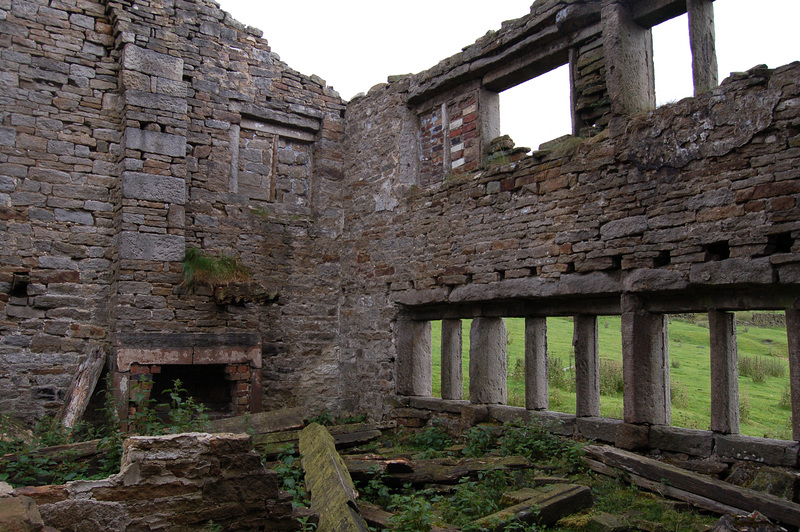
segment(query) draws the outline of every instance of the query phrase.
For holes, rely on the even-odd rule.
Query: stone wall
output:
[[[291,496],[279,491],[276,472],[265,469],[253,448],[249,435],[190,433],[155,437],[134,437],[125,441],[120,473],[103,480],[70,482],[65,485],[17,489],[16,494],[30,497],[35,500],[45,525],[61,531],[184,530],[207,530],[212,523],[224,530],[297,530],[297,522],[292,516]]]
[[[569,2],[539,2],[528,16],[508,23],[490,42],[487,37],[428,71],[391,82],[348,104],[347,152],[360,154],[346,161],[346,187],[357,192],[345,197],[345,297],[342,308],[343,356],[354,365],[352,383],[362,382],[359,403],[374,411],[393,407],[381,400],[395,390],[402,395],[426,395],[430,389],[430,363],[416,358],[431,345],[425,322],[440,319],[571,316],[586,317],[576,329],[576,345],[586,346],[580,360],[578,382],[582,416],[597,416],[595,316],[622,315],[626,386],[625,421],[634,425],[669,425],[668,356],[664,342],[666,313],[719,311],[728,320],[730,311],[750,309],[794,310],[800,300],[800,231],[798,173],[797,63],[774,69],[760,67],[738,74],[695,98],[648,111],[652,70],[649,27],[678,13],[648,11],[654,4],[601,12],[590,5],[582,12]],[[477,90],[495,90],[562,62],[571,64],[575,136],[556,140],[519,162],[481,160],[480,171],[430,173],[431,159],[425,155],[439,146],[428,110],[448,109]],[[715,383],[731,368],[731,334],[723,327],[713,330]],[[725,420],[724,412],[736,407],[734,384],[718,385],[713,393],[730,398],[711,415],[727,434],[738,432],[738,421]],[[545,39],[548,16],[562,22],[560,35],[572,35],[572,41],[548,36],[551,46],[523,52],[524,45]],[[636,50],[639,72],[631,79],[609,79],[609,64],[617,70],[632,58],[626,51]],[[634,29],[632,39],[622,42],[597,36],[622,25]],[[478,374],[492,397],[500,397],[505,380]],[[516,74],[500,59],[518,58]],[[396,382],[381,378],[396,363]],[[800,372],[800,354],[792,352],[792,365]],[[364,382],[369,366],[379,378]],[[631,82],[640,93],[625,92]]]
[[[596,316],[623,315],[626,432],[670,423],[665,314],[680,312],[713,312],[714,373],[724,385],[712,424],[718,433],[737,433],[730,311],[779,308],[795,324],[800,297],[798,64],[737,74],[716,87],[712,0],[640,2],[540,0],[525,14],[419,75],[397,76],[346,104],[321,79],[302,75],[281,62],[258,32],[233,20],[209,0],[0,0],[0,225],[0,368],[0,408],[31,420],[57,408],[81,359],[94,349],[105,349],[123,405],[133,382],[157,382],[166,366],[215,365],[232,378],[231,412],[285,406],[386,415],[395,394],[428,395],[430,388],[429,320],[475,318],[478,337],[498,338],[502,316],[529,317],[531,345],[543,345],[542,317],[576,315],[580,416],[597,416]],[[561,65],[569,65],[574,136],[556,139],[525,157],[499,136],[498,93]],[[688,11],[697,97],[654,109],[651,27]],[[251,271],[248,283],[233,284],[228,299],[216,297],[213,285],[188,286],[182,275],[184,252],[192,247],[211,257],[233,256]],[[474,385],[489,402],[504,402],[503,376],[492,374]],[[502,374],[502,357],[495,353],[474,366]],[[544,409],[547,395],[531,387],[529,408]],[[800,375],[800,347],[792,347],[792,375]],[[531,364],[546,364],[546,354],[529,348]],[[530,382],[543,382],[541,367],[533,367]],[[795,429],[800,440],[800,409],[795,409]],[[790,326],[790,346],[800,345]]]
[[[0,287],[0,366],[0,406],[30,419],[56,409],[81,360],[98,344],[111,356],[112,371],[118,353],[140,345],[133,333],[148,335],[146,360],[128,360],[115,376],[122,401],[129,392],[129,364],[152,365],[171,358],[171,335],[183,335],[182,344],[199,345],[209,333],[218,338],[251,335],[264,354],[251,364],[266,407],[305,404],[311,409],[334,408],[339,389],[335,335],[338,298],[338,250],[333,244],[341,228],[340,186],[344,103],[322,80],[294,72],[273,53],[259,31],[238,23],[211,1],[8,1],[0,4],[0,57],[4,79],[0,93],[0,202],[3,206]],[[233,256],[251,271],[253,284],[278,293],[277,303],[268,305],[238,297],[238,304],[218,304],[209,287],[186,288],[181,270],[185,251],[194,246],[210,257]],[[222,358],[203,363],[228,364],[224,353],[239,346],[216,344]]]
[[[114,42],[111,23],[102,4],[91,2],[30,2],[10,0],[0,3],[0,102],[0,307],[0,410],[26,416],[40,415],[46,409],[57,408],[81,358],[107,339],[113,276],[116,200],[119,190],[115,165],[119,150],[119,110],[110,97],[117,88],[118,63],[113,56]]]

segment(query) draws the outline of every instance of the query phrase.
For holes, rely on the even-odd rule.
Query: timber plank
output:
[[[610,466],[672,489],[679,490],[711,499],[719,504],[736,509],[756,510],[770,519],[794,526],[800,526],[800,505],[788,501],[771,495],[740,487],[632,453],[606,446],[587,446],[584,450],[589,458],[603,462],[606,466]]]
[[[292,408],[220,419],[209,422],[213,432],[224,432],[243,433],[250,432],[255,435],[271,433],[294,429],[300,429],[305,425],[301,408]]]
[[[98,347],[91,350],[88,356],[80,365],[72,381],[58,417],[62,426],[71,429],[77,425],[83,415],[95,389],[106,361],[105,351]]]

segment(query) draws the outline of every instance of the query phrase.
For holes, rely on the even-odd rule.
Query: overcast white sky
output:
[[[532,0],[405,0],[401,2],[385,2],[374,0],[295,0],[288,2],[241,0],[218,0],[222,8],[244,23],[261,29],[272,48],[291,67],[305,74],[317,74],[347,99],[385,81],[388,75],[419,72],[454,54],[490,30],[499,29],[501,22],[528,14]],[[763,62],[772,68],[800,59],[800,0],[715,0],[717,50],[721,80],[733,71],[743,71]],[[568,73],[562,68],[501,94],[501,129],[521,145],[535,148],[540,143],[570,132]],[[659,104],[691,95],[691,63],[686,16],[656,27],[654,34],[657,96]]]

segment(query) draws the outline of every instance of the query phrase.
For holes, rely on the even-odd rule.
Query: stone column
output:
[[[545,317],[533,317],[525,319],[525,382],[526,408],[530,410],[546,410],[549,406],[548,383],[547,327]]]
[[[637,296],[624,295],[622,299],[621,331],[622,335],[624,390],[624,422],[634,424],[669,425],[671,420],[668,339],[667,316],[662,314],[653,314],[641,308],[641,302]]]
[[[606,63],[606,78],[611,104],[612,113],[616,117],[622,117],[655,108],[655,93],[652,36],[650,29],[639,26],[632,18],[630,10],[618,0],[604,0],[601,13],[601,23],[604,42],[603,46]],[[614,120],[612,120],[611,135],[615,136]]]
[[[463,395],[462,345],[462,321],[455,319],[446,319],[442,321],[441,342],[441,395],[442,399],[461,400]]]
[[[419,396],[431,396],[432,392],[431,330],[431,323],[427,321],[416,321],[405,319],[399,319],[397,323],[396,341],[397,349],[396,367],[397,383],[396,387],[398,395]]]
[[[505,323],[502,318],[475,318],[472,322],[470,333],[470,359],[469,368],[470,382],[469,386],[470,396],[470,402],[476,404],[505,404],[507,400],[507,366],[506,349],[507,339]]]
[[[597,316],[575,315],[574,320],[574,329],[573,344],[575,356],[576,400],[576,416],[581,417],[587,417],[600,416],[600,388]]]
[[[790,383],[792,410],[793,439],[800,442],[800,310],[795,309],[786,311],[786,322],[788,342],[788,348],[790,367]]]
[[[692,55],[692,61],[694,92],[695,96],[716,88],[718,84],[718,66],[715,45],[715,33],[713,0],[687,0],[687,5],[689,24],[690,44]]]
[[[480,153],[483,154],[491,141],[495,138],[501,135],[500,122],[500,97],[499,93],[483,89],[479,89],[478,94],[478,108],[480,124]]]
[[[711,430],[717,432],[725,434],[739,434],[739,407],[738,384],[736,322],[734,313],[711,309],[709,312],[710,346],[711,400]]]

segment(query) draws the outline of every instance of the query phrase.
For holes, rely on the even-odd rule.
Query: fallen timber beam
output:
[[[530,469],[536,466],[523,456],[470,458],[456,460],[451,458],[420,460],[394,459],[385,460],[375,457],[344,457],[345,463],[354,479],[359,480],[367,480],[378,474],[385,474],[387,482],[397,486],[408,484],[420,485],[427,484],[456,484],[461,478],[476,475],[481,471],[498,470],[511,470]]]
[[[734,485],[632,453],[606,446],[588,446],[583,449],[587,457],[585,464],[596,471],[613,476],[619,476],[646,489],[696,505],[702,508],[721,513],[748,513],[755,510],[772,520],[794,526],[800,526],[800,505],[788,501],[777,497]]]
[[[551,486],[548,490],[530,490],[536,492],[536,496],[521,503],[514,505],[489,516],[477,520],[472,525],[481,530],[487,529],[493,532],[503,532],[510,523],[521,522],[529,524],[536,523],[546,526],[554,524],[561,518],[581,511],[592,506],[593,502],[591,491],[587,486],[570,484],[559,484]]]
[[[278,432],[294,429],[300,429],[305,425],[301,408],[292,408],[258,413],[215,420],[210,422],[211,431],[220,433],[224,432],[243,433],[247,432],[256,435]]]
[[[381,437],[381,430],[396,427],[396,422],[377,424],[360,424],[338,425],[327,427],[335,442],[337,449],[344,449],[362,444]],[[301,430],[286,430],[286,431],[257,435],[253,437],[254,448],[266,458],[275,457],[284,452],[290,445],[296,450]]]

